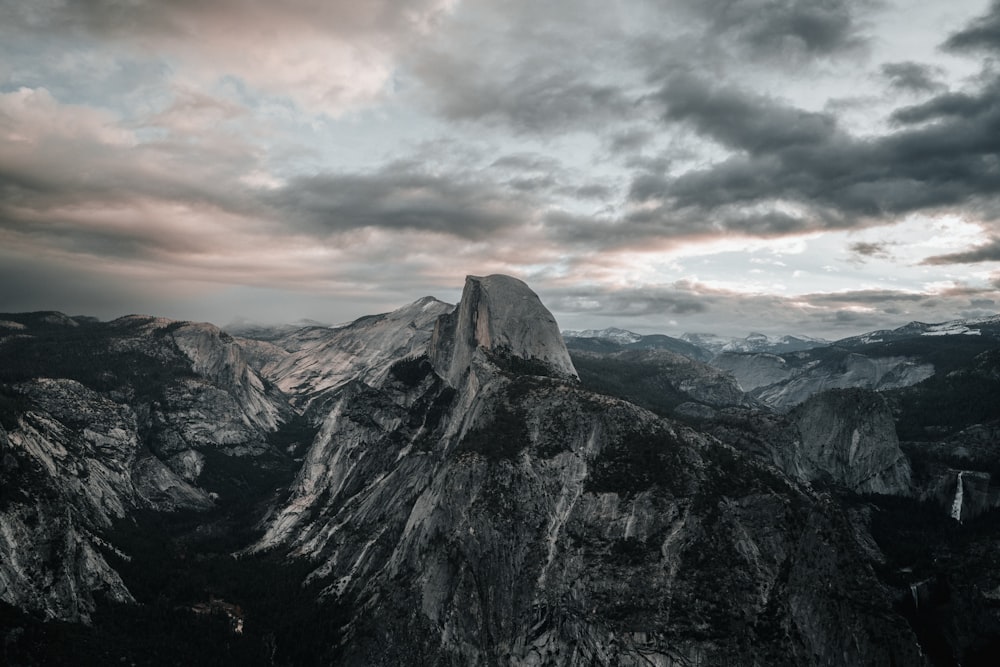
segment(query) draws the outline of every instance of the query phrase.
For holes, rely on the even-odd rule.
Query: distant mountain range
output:
[[[743,338],[721,336],[713,333],[685,333],[679,338],[660,334],[644,335],[618,328],[609,328],[600,330],[591,329],[579,331],[568,330],[561,332],[570,349],[607,349],[611,346],[617,346],[623,349],[665,349],[698,360],[707,360],[723,352],[762,352],[779,353],[799,351],[829,345],[831,341],[810,337],[789,335],[774,337],[759,333],[752,333]]]
[[[976,319],[959,319],[937,323],[926,323],[914,321],[894,329],[877,330],[833,341],[801,335],[770,336],[762,333],[754,332],[742,338],[725,336],[712,333],[684,333],[679,338],[661,334],[644,335],[620,328],[565,330],[561,333],[570,349],[602,351],[633,349],[665,349],[699,360],[706,360],[723,353],[760,353],[783,354],[830,346],[849,348],[904,340],[916,337],[947,336],[1000,336],[1000,314]]]
[[[977,336],[1000,337],[1000,314],[987,317],[972,319],[961,319],[933,324],[914,321],[895,329],[887,330],[879,330],[838,340],[835,344],[844,347],[857,347],[872,344],[893,342],[918,337],[961,336]]]

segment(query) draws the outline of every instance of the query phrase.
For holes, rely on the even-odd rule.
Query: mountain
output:
[[[817,483],[856,493],[906,496],[912,492],[911,470],[908,458],[901,449],[889,404],[881,394],[864,389],[832,389],[814,395],[786,415],[745,408],[727,408],[708,416],[699,424],[702,429],[728,444],[774,466],[791,478],[806,484]]]
[[[916,385],[936,375],[947,374],[970,362],[973,357],[996,347],[1000,342],[1000,316],[975,320],[958,320],[936,324],[911,323],[895,329],[878,331],[843,339],[827,346],[778,354],[766,352],[724,351],[711,360],[711,364],[734,375],[742,389],[758,400],[776,409],[788,410],[814,394],[828,389],[857,387],[882,391],[888,391]]]
[[[6,664],[681,665],[989,665],[1000,648],[1000,614],[995,439],[1000,423],[1000,355],[988,334],[922,335],[781,353],[724,353],[719,359],[749,359],[746,394],[732,373],[667,349],[622,347],[644,342],[561,336],[556,321],[527,284],[506,276],[469,276],[457,306],[426,297],[400,309],[333,328],[310,326],[239,338],[210,325],[134,316],[107,323],[55,313],[0,314],[0,632]],[[909,383],[899,368],[928,368],[931,374]],[[877,377],[877,388],[829,388]],[[778,412],[762,398],[786,396]]]
[[[709,351],[714,355],[726,352],[764,352],[776,354],[806,350],[829,345],[830,341],[812,337],[786,335],[778,337],[773,337],[760,333],[751,333],[744,338],[726,337],[708,333],[684,333],[680,339]]]
[[[305,318],[289,324],[282,324],[272,325],[256,323],[246,318],[239,318],[222,327],[223,331],[235,337],[264,341],[274,341],[294,332],[304,329],[319,329],[334,328],[329,325],[318,321]]]
[[[642,340],[643,336],[636,333],[618,328],[608,328],[601,330],[590,329],[581,331],[565,330],[561,332],[564,339],[599,339],[606,340],[621,345],[626,345],[638,342]]]
[[[618,399],[592,393],[579,385],[552,319],[524,284],[501,277],[469,278],[457,310],[440,318],[425,354],[401,359],[371,383],[352,382],[340,387],[289,497],[266,521],[266,533],[251,551],[277,551],[315,564],[310,580],[322,586],[324,596],[356,611],[342,630],[340,664],[580,664],[640,664],[683,661],[818,664],[921,664],[910,628],[891,612],[891,596],[874,577],[842,514],[785,478],[719,442]],[[870,611],[845,612],[843,595]],[[837,585],[816,589],[815,576]]]
[[[814,479],[825,474],[835,483],[859,493],[871,493],[904,495],[910,492],[911,472],[909,462],[900,448],[891,411],[884,397],[877,393],[859,389],[837,389],[816,394],[795,408],[789,415],[800,435],[802,460],[808,470],[807,475]]]
[[[596,392],[622,398],[662,416],[681,418],[710,416],[716,409],[734,406],[756,406],[756,402],[741,390],[735,379],[729,374],[706,364],[663,349],[631,349],[607,352],[584,351],[570,348],[570,354],[584,387]]]
[[[132,315],[109,323],[75,319],[54,312],[0,315],[5,330],[16,332],[0,342],[0,407],[3,498],[0,515],[0,600],[51,619],[89,620],[103,598],[125,603],[134,600],[115,564],[129,557],[107,540],[111,527],[139,512],[205,511],[233,501],[226,470],[230,459],[243,459],[269,472],[288,468],[291,462],[269,442],[268,436],[294,417],[287,398],[250,368],[233,338],[211,325]]]
[[[900,341],[923,336],[935,337],[942,336],[979,336],[995,339],[1000,339],[1000,314],[983,318],[953,320],[934,324],[930,324],[914,321],[895,329],[875,331],[836,341],[836,345],[849,348]]]
[[[740,387],[756,399],[775,409],[788,410],[815,394],[829,389],[859,387],[878,391],[913,385],[926,379],[935,373],[934,365],[916,356],[884,356],[879,350],[870,350],[866,353],[854,352],[835,346],[782,355],[766,353],[722,353],[712,360],[712,365],[733,375],[738,381]]]
[[[284,393],[288,394],[299,409],[308,411],[312,405],[332,390],[352,380],[375,381],[386,374],[390,366],[398,359],[412,354],[428,342],[438,317],[451,311],[453,306],[428,296],[393,312],[361,318],[347,325],[336,328],[310,327],[289,332],[270,341],[240,341],[260,373]]]
[[[708,361],[713,355],[709,350],[680,339],[660,334],[642,335],[616,328],[600,330],[566,331],[561,332],[566,345],[571,351],[603,353],[611,353],[630,350],[663,350],[684,356],[697,361]]]

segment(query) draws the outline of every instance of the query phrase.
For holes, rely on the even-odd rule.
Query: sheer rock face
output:
[[[879,391],[910,386],[928,378],[935,373],[933,365],[913,358],[897,356],[871,356],[841,350],[838,356],[825,349],[816,352],[808,351],[779,356],[771,354],[723,354],[713,359],[712,364],[733,374],[742,388],[764,404],[781,411],[787,411],[817,393],[831,389],[860,388]]]
[[[493,275],[485,277],[467,276],[459,307],[451,316],[441,318],[436,325],[431,343],[431,361],[438,373],[453,387],[458,386],[477,352],[486,353],[503,366],[512,366],[534,374],[566,379],[578,378],[555,319],[530,288],[520,280],[505,275]]]
[[[987,472],[968,470],[956,470],[942,466],[921,482],[919,493],[920,499],[939,503],[943,512],[960,521],[969,521],[988,511],[1000,506],[1000,490],[991,485],[991,475]]]
[[[789,416],[797,428],[801,439],[801,456],[811,478],[826,476],[835,483],[861,493],[906,494],[911,490],[911,472],[908,460],[900,448],[891,412],[883,397],[875,392],[855,389],[851,390],[831,390],[814,396],[791,412]]]

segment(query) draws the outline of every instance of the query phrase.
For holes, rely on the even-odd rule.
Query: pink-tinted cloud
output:
[[[112,40],[136,52],[168,61],[183,79],[201,80],[205,85],[227,75],[240,78],[253,88],[269,94],[290,97],[308,110],[337,114],[371,101],[381,93],[392,73],[396,54],[415,40],[428,34],[451,4],[448,0],[371,1],[361,2],[302,0],[223,0],[216,2],[161,2],[154,0],[127,2],[21,3],[4,7],[0,16],[12,25],[40,33],[89,34],[99,40]]]

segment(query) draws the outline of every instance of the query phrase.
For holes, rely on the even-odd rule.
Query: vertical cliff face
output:
[[[494,363],[529,373],[567,379],[578,378],[554,317],[523,281],[504,275],[492,275],[485,277],[468,276],[459,306],[452,316],[441,318],[435,328],[431,348],[431,360],[438,373],[452,386],[458,386],[477,353],[489,355]]]
[[[881,394],[859,389],[827,391],[813,396],[789,414],[800,435],[802,459],[811,478],[825,477],[837,484],[861,493],[906,494],[910,490],[911,472],[908,460],[900,448],[891,412]]]

